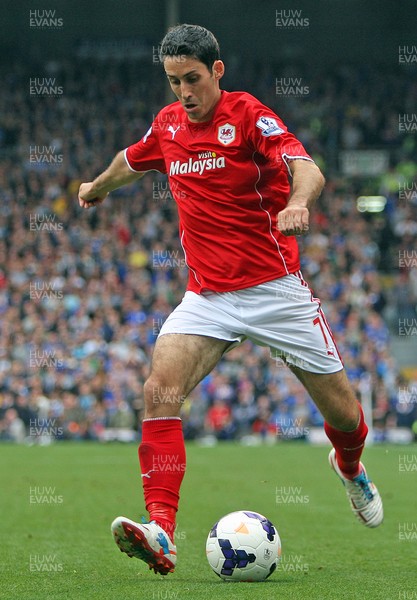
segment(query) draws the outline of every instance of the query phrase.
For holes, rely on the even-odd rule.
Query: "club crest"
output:
[[[236,136],[236,127],[228,123],[225,124],[218,127],[218,140],[225,145],[227,145],[231,143],[235,140]]]

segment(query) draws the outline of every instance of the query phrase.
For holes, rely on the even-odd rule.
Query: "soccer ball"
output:
[[[260,514],[252,511],[235,511],[221,518],[212,528],[207,538],[206,551],[208,561],[213,570],[218,576],[226,581],[242,581],[247,582],[262,581],[271,575],[276,568],[281,556],[281,543],[279,535],[275,527],[267,518]]]

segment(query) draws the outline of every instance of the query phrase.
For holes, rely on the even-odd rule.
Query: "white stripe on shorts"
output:
[[[343,368],[332,333],[322,310],[319,299],[314,297],[300,271],[253,287],[231,292],[207,292],[198,294],[187,290],[181,303],[169,316],[162,326],[159,336],[171,333],[201,335],[234,342],[228,350],[248,339],[261,346],[270,346],[271,356],[307,371],[323,374],[337,372]]]

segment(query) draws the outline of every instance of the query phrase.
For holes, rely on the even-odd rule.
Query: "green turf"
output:
[[[342,486],[327,466],[328,448],[284,443],[276,446],[246,447],[229,443],[209,448],[188,445],[188,470],[184,481],[177,533],[178,565],[175,573],[164,578],[151,573],[144,564],[119,552],[111,537],[109,526],[113,518],[120,514],[137,520],[144,513],[136,447],[131,445],[57,444],[48,447],[0,446],[1,502],[0,597],[5,599],[34,600],[62,599],[89,600],[143,599],[147,600],[252,599],[341,600],[347,599],[394,600],[417,597],[417,533],[412,529],[417,527],[417,466],[402,472],[399,468],[399,454],[417,461],[417,447],[376,446],[366,450],[365,462],[381,491],[385,505],[385,524],[376,530],[369,530],[358,523],[350,512]],[[251,509],[267,515],[277,526],[283,543],[283,567],[263,583],[224,583],[213,574],[205,558],[205,540],[210,527],[222,515],[237,509]],[[399,540],[399,526],[405,523],[410,540]],[[38,495],[52,495],[52,503],[38,502]],[[47,571],[37,571],[42,565],[49,559]]]

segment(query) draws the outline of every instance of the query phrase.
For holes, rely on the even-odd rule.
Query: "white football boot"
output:
[[[174,571],[176,563],[176,547],[172,542],[167,533],[158,525],[154,521],[139,524],[127,518],[119,516],[115,519],[110,527],[115,541],[121,551],[126,553],[130,557],[135,557],[147,563],[150,569],[157,573],[164,575]]]
[[[381,524],[383,520],[383,509],[381,497],[375,485],[368,478],[364,465],[360,463],[361,473],[351,480],[344,476],[337,463],[335,449],[333,448],[329,454],[329,462],[331,467],[336,473],[344,485],[353,512],[360,522],[368,527],[374,528]]]

